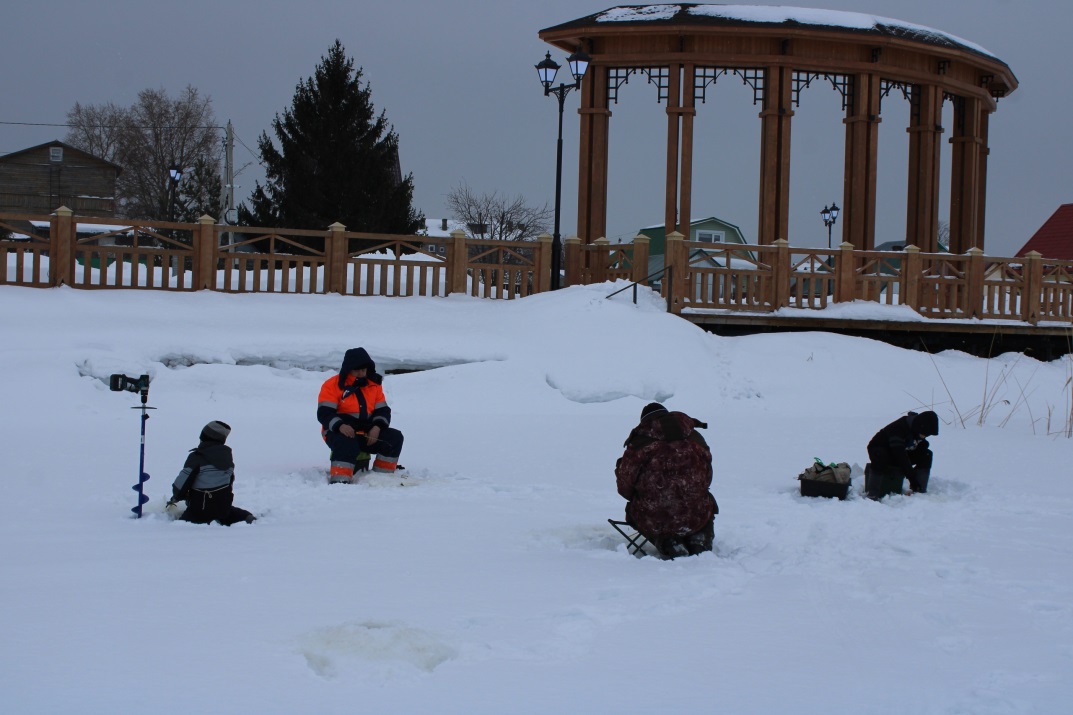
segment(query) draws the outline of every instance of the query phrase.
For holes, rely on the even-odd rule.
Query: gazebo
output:
[[[664,4],[617,7],[539,31],[539,38],[569,53],[582,48],[592,58],[581,89],[578,218],[578,237],[587,244],[606,235],[609,124],[619,88],[637,72],[655,84],[667,114],[665,225],[687,235],[690,216],[695,116],[709,89],[723,75],[734,75],[752,88],[754,105],[760,106],[760,169],[758,242],[765,245],[788,236],[791,125],[801,92],[814,81],[828,82],[840,93],[845,114],[845,161],[842,222],[844,239],[858,249],[871,250],[875,242],[877,157],[882,98],[897,89],[910,103],[906,242],[926,252],[937,251],[943,102],[952,103],[950,194],[950,252],[959,254],[973,247],[983,248],[989,121],[999,99],[1016,89],[1018,81],[1005,63],[977,44],[931,28],[867,14],[802,8],[735,5]]]

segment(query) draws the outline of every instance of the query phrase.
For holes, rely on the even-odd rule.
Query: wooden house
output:
[[[117,178],[122,171],[121,167],[56,140],[9,154],[0,157],[0,212],[48,214],[61,206],[67,206],[77,214],[110,217],[116,214],[115,190]]]

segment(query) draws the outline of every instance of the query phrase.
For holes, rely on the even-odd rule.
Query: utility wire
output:
[[[164,129],[182,129],[186,128],[195,129],[216,129],[220,130],[225,129],[225,127],[214,125],[208,125],[188,127],[178,126],[133,125],[128,124],[122,125],[92,125],[95,127],[114,129],[125,127],[132,127],[140,129],[151,129],[155,128]],[[75,125],[68,123],[47,123],[6,121],[0,120],[0,125],[23,126],[62,127],[69,128],[82,125]]]

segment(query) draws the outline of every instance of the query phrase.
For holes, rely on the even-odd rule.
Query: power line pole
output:
[[[234,167],[233,160],[234,136],[232,123],[229,119],[226,128],[225,144],[224,211],[223,222],[228,225],[235,225],[237,221],[237,212],[235,207],[234,188]],[[232,234],[227,232],[227,245],[232,244]]]

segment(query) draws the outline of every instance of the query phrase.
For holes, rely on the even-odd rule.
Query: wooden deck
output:
[[[1007,352],[1021,352],[1040,360],[1052,360],[1073,352],[1073,325],[1053,322],[1032,326],[1023,322],[938,319],[920,321],[835,318],[804,314],[778,315],[701,311],[696,312],[682,311],[681,317],[715,334],[731,336],[776,332],[796,332],[817,331],[874,339],[903,348],[933,352],[954,349],[982,357],[990,357]]]

